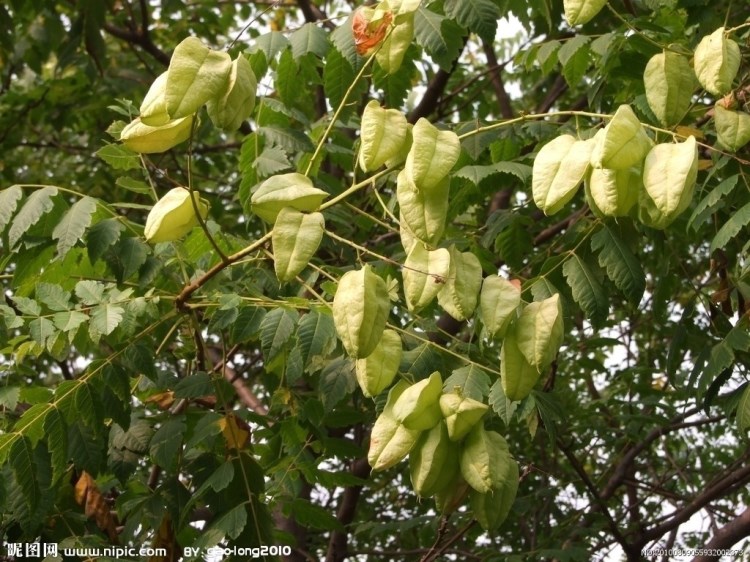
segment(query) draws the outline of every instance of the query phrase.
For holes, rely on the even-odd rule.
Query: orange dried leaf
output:
[[[376,46],[382,42],[385,36],[393,17],[392,12],[386,12],[381,20],[372,23],[368,20],[364,9],[359,9],[354,12],[352,23],[352,28],[356,49],[359,55],[363,56],[369,54]]]
[[[108,537],[112,543],[118,544],[118,537],[116,529],[118,524],[116,519],[113,515],[108,504],[99,490],[94,479],[84,470],[75,485],[74,492],[75,501],[84,508],[84,512],[87,517],[94,520],[96,524],[99,528],[107,533]]]
[[[250,438],[250,429],[245,421],[232,414],[228,414],[218,422],[228,448],[233,449],[243,449],[249,444]]]
[[[151,396],[144,401],[147,403],[153,403],[157,405],[160,409],[165,410],[169,409],[173,405],[174,401],[174,393],[171,391],[167,391],[165,392],[157,393]]]

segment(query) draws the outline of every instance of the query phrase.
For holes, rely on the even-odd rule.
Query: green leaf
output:
[[[33,340],[43,347],[46,347],[50,339],[54,338],[56,331],[53,322],[47,318],[42,317],[32,320],[29,324],[29,332]]]
[[[724,248],[733,238],[737,236],[750,221],[750,203],[747,203],[730,217],[724,224],[714,237],[711,243],[710,250],[713,254],[715,250]]]
[[[446,0],[444,6],[445,14],[449,17],[454,19],[461,25],[476,33],[485,41],[490,43],[494,40],[497,28],[497,21],[501,16],[499,8],[490,0]]]
[[[260,179],[271,176],[279,172],[290,169],[292,166],[285,152],[280,147],[266,147],[253,162],[258,179]]]
[[[717,210],[723,206],[727,198],[738,183],[740,175],[733,175],[720,182],[713,190],[699,202],[688,221],[688,228],[692,228],[696,231],[706,219]]]
[[[66,311],[62,312],[59,312],[53,315],[53,325],[59,330],[63,332],[72,332],[74,335],[80,325],[89,320],[88,315],[78,311]]]
[[[577,49],[573,55],[563,64],[562,72],[567,83],[572,87],[578,86],[588,70],[590,63],[590,48],[585,45],[581,48]],[[561,64],[562,60],[563,48],[561,48],[558,54]]]
[[[290,516],[305,528],[325,530],[343,530],[341,523],[326,509],[307,500],[296,498],[291,502],[290,509]]]
[[[28,438],[23,436],[14,441],[10,447],[9,458],[9,462],[13,470],[16,480],[20,487],[29,511],[33,512],[36,508],[41,498],[41,493],[36,478],[36,470],[32,445]]]
[[[321,58],[325,57],[330,47],[328,40],[327,33],[320,27],[313,23],[307,23],[290,35],[289,40],[294,58],[297,59],[306,54],[311,52]]]
[[[124,176],[125,177],[119,177],[115,182],[115,184],[129,191],[136,193],[148,195],[152,194],[152,188],[148,184],[143,181],[128,177]]]
[[[8,410],[15,410],[19,400],[20,394],[20,388],[17,386],[0,386],[0,407],[5,408]]]
[[[605,268],[607,275],[628,299],[632,303],[638,305],[645,289],[645,274],[638,259],[632,253],[616,231],[615,227],[605,224],[603,228],[598,231],[592,236],[591,243],[592,250],[598,253],[598,261],[600,266]]]
[[[261,323],[261,343],[265,361],[270,362],[283,350],[292,337],[298,317],[297,313],[287,308],[279,307],[266,314]]]
[[[236,539],[244,529],[247,523],[247,505],[243,502],[236,506],[226,513],[217,518],[211,525],[211,530],[217,530],[222,532],[231,539]]]
[[[453,61],[458,55],[463,46],[461,29],[451,20],[426,8],[420,7],[414,14],[414,30],[417,43],[427,51],[441,68],[446,71],[450,70]]]
[[[44,437],[44,419],[51,407],[46,401],[34,404],[28,409],[23,414],[14,427],[14,431],[21,433],[30,440],[32,447],[35,447],[40,440]],[[21,396],[22,402],[25,398]]]
[[[744,389],[737,407],[737,423],[740,431],[744,433],[750,426],[750,383]]]
[[[72,423],[68,429],[68,439],[69,455],[76,467],[87,471],[92,474],[98,473],[99,469],[102,464],[105,452],[106,443],[95,434],[94,430],[88,426],[81,423]]]
[[[272,61],[276,55],[288,47],[289,41],[284,34],[277,31],[272,31],[256,38],[254,44],[251,48],[251,53],[260,50],[264,52],[268,62]]]
[[[112,167],[113,169],[125,171],[140,168],[141,162],[140,157],[137,153],[122,145],[112,144],[107,144],[95,153],[100,158]]]
[[[94,431],[100,430],[102,416],[101,415],[99,405],[99,398],[96,394],[91,384],[86,382],[79,383],[74,395],[74,400],[76,415],[79,419]]]
[[[146,261],[150,251],[149,246],[139,238],[129,237],[121,239],[113,245],[112,249],[107,256],[107,261],[114,271],[119,282],[126,281],[137,272]]]
[[[239,309],[238,315],[232,326],[231,330],[230,341],[233,343],[241,343],[247,341],[257,334],[261,327],[263,319],[266,315],[265,309],[260,307],[248,306]]]
[[[89,333],[94,341],[98,340],[101,335],[107,335],[111,334],[122,320],[124,308],[118,305],[107,303],[101,303],[92,309],[90,320]]]
[[[490,389],[489,398],[489,403],[493,410],[500,418],[505,423],[506,427],[510,425],[510,422],[515,411],[517,409],[518,403],[507,398],[503,389],[501,380],[497,379]]]
[[[91,223],[92,215],[96,210],[97,206],[96,200],[90,197],[86,196],[76,202],[67,212],[55,228],[52,234],[53,240],[58,240],[57,249],[59,258],[64,257],[83,235]]]
[[[115,218],[110,219],[106,219],[97,223],[88,230],[87,237],[87,248],[89,259],[92,263],[98,260],[106,251],[111,246],[119,240],[121,233],[125,228],[121,221]]]
[[[330,39],[339,54],[353,67],[360,67],[362,58],[358,55],[352,31],[352,27],[353,13],[351,13],[346,21],[342,22],[330,35]],[[328,53],[329,60],[331,53]]]
[[[44,304],[53,311],[67,311],[70,307],[70,293],[64,289],[59,285],[47,283],[37,283],[35,295],[36,299]]]
[[[23,197],[23,190],[19,185],[15,185],[0,191],[0,234],[4,230],[7,224],[9,224],[11,218],[16,209],[18,201]]]
[[[277,146],[290,153],[307,152],[313,152],[315,147],[310,139],[303,133],[294,129],[278,127],[269,125],[269,126],[258,127],[258,131],[271,146]]]
[[[34,191],[26,200],[23,206],[12,221],[8,234],[9,246],[14,247],[24,233],[35,224],[37,223],[42,216],[50,211],[55,207],[51,197],[56,196],[58,192],[57,188],[53,186],[46,186],[44,188]]]
[[[179,381],[174,388],[174,398],[178,399],[187,398],[197,398],[214,394],[214,385],[210,375],[204,372],[197,372]]]
[[[483,401],[490,391],[490,379],[486,372],[473,363],[464,367],[454,370],[450,376],[443,382],[443,388],[445,393],[449,393],[454,392],[456,388],[460,388],[460,394],[465,397],[479,401]]]
[[[338,357],[329,363],[323,370],[320,376],[319,393],[325,412],[330,412],[345,397],[353,392],[357,387],[355,368],[355,362],[346,357]]]
[[[324,357],[331,353],[335,348],[337,340],[335,327],[331,313],[327,310],[312,309],[309,313],[303,316],[299,323],[297,331],[297,337],[302,359],[304,365],[308,365],[313,358],[320,356]]]
[[[605,319],[608,313],[608,301],[602,287],[590,266],[576,254],[572,254],[564,263],[562,270],[568,284],[571,287],[574,299],[595,326]]]
[[[337,108],[341,103],[348,90],[353,83],[356,76],[355,70],[350,62],[340,53],[338,48],[329,52],[326,58],[326,64],[324,70],[324,89],[330,105]],[[352,91],[350,100],[356,99],[365,92],[366,86],[364,82],[360,80]],[[350,30],[347,30],[350,36]]]
[[[412,349],[403,352],[398,371],[404,373],[409,373],[413,378],[413,380],[419,380],[428,376],[435,371],[443,371],[444,367],[442,357],[432,346],[426,343]]]
[[[531,175],[531,166],[514,162],[497,162],[496,164],[492,164],[476,166],[465,166],[452,174],[459,178],[463,178],[478,186],[481,181],[496,174],[510,174],[516,177],[525,184]]]
[[[178,458],[182,448],[183,438],[186,428],[185,421],[181,418],[174,418],[166,421],[153,435],[150,442],[149,451],[154,463],[169,471],[173,470],[177,465]]]
[[[67,469],[68,461],[68,449],[67,426],[60,412],[55,408],[51,408],[45,417],[44,422],[44,432],[46,436],[47,445],[51,456],[51,463],[53,474],[52,478],[54,482],[58,481],[63,475]]]
[[[100,282],[89,280],[82,280],[77,283],[75,287],[75,293],[84,305],[93,305],[102,302],[104,298],[104,286]]]

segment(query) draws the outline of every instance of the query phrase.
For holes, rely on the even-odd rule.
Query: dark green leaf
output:
[[[593,324],[597,325],[606,318],[608,311],[608,301],[602,287],[589,264],[576,254],[571,254],[563,265],[563,273],[568,284],[572,288],[573,297]]]
[[[141,166],[139,155],[131,150],[122,145],[108,144],[96,152],[97,155],[114,169],[126,171],[132,169],[137,169]]]
[[[290,340],[293,335],[298,316],[294,311],[286,308],[277,308],[266,314],[261,323],[261,342],[265,360],[268,362],[272,361],[283,349]]]
[[[454,370],[450,376],[444,381],[443,388],[445,393],[453,392],[456,387],[460,389],[463,396],[479,401],[483,401],[490,391],[490,379],[486,372],[473,363],[464,367]]]
[[[11,224],[8,234],[9,243],[10,247],[14,247],[23,234],[30,228],[39,221],[44,214],[49,212],[53,209],[54,205],[52,198],[56,196],[58,192],[57,188],[53,186],[47,186],[41,189],[36,190],[28,197],[21,208],[16,215]]]
[[[84,233],[91,223],[92,215],[96,210],[97,206],[96,200],[90,197],[83,197],[74,204],[67,212],[55,228],[52,234],[52,238],[58,241],[57,248],[58,256],[62,258],[66,255],[71,248],[81,239]]]
[[[645,274],[638,259],[632,253],[616,229],[605,224],[603,228],[598,231],[592,236],[591,243],[592,250],[598,253],[598,261],[600,266],[606,269],[607,275],[617,287],[623,292],[630,302],[635,305],[639,303],[645,289]]]

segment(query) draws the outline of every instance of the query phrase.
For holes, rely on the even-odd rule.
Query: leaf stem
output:
[[[375,52],[364,63],[352,82],[347,89],[342,99],[332,117],[325,131],[319,140],[315,150],[308,164],[304,175],[309,176],[310,172],[337,120],[347,103],[347,101],[370,64],[375,60]]]
[[[222,263],[227,263],[228,258],[221,249],[211,234],[203,217],[198,207],[198,202],[195,196],[196,192],[193,187],[192,178],[192,170],[193,142],[197,119],[194,117],[191,123],[191,130],[188,148],[187,163],[187,177],[188,189],[193,210],[201,228],[205,234],[210,243],[221,259]]]
[[[362,181],[354,184],[338,195],[320,206],[319,211],[322,211],[336,204],[362,188],[374,182],[381,177],[393,171],[393,168],[387,168]]]
[[[272,229],[263,236],[241,250],[227,257],[225,261],[219,262],[201,276],[197,278],[192,282],[184,287],[175,300],[176,307],[180,310],[185,309],[185,303],[192,295],[196,291],[205,285],[211,279],[227,267],[235,263],[247,255],[257,250],[271,238],[272,234]]]

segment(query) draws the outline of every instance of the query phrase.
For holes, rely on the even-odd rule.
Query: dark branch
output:
[[[704,548],[710,550],[728,549],[744,538],[750,535],[750,508],[746,508],[740,515],[722,527],[715,531],[714,535]],[[721,556],[711,556],[706,555],[695,557],[692,562],[708,562],[720,560]]]

